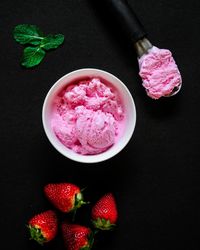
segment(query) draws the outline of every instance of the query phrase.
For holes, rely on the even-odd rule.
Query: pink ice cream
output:
[[[120,98],[117,92],[112,88],[103,83],[100,79],[96,78],[89,80],[81,81],[75,84],[71,84],[59,93],[55,99],[52,115],[51,124],[53,130],[60,141],[67,147],[78,153],[85,155],[91,155],[100,153],[105,151],[115,143],[122,133],[125,118],[124,111]]]
[[[154,99],[158,99],[163,96],[167,96],[172,93],[174,88],[179,86],[182,82],[181,76],[178,68],[174,60],[170,51],[165,49],[160,49],[154,46],[148,51],[149,53],[142,56],[139,60],[139,65],[140,71],[139,73],[143,81],[143,85],[145,88],[148,95],[149,96]]]

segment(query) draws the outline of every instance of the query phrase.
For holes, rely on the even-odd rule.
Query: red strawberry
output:
[[[94,241],[93,235],[92,231],[88,228],[84,226],[73,224],[63,223],[62,225],[63,239],[64,237],[65,246],[66,246],[68,250],[87,250],[91,249]]]
[[[28,224],[28,227],[30,231],[31,239],[35,240],[36,241],[40,244],[42,244],[51,240],[56,236],[57,232],[57,218],[56,213],[51,210],[49,210],[42,213],[36,215],[31,219],[30,220]]]
[[[45,186],[44,191],[46,196],[53,205],[58,209],[63,212],[69,212],[73,210],[75,210],[80,207],[84,204],[86,204],[87,203],[83,201],[83,196],[80,190],[76,185],[69,183],[62,183],[58,184],[49,184]]]
[[[111,193],[107,193],[109,194],[105,194],[95,205],[92,209],[92,221],[95,227],[102,230],[110,230],[114,227],[117,220],[118,214],[116,204],[114,197]]]

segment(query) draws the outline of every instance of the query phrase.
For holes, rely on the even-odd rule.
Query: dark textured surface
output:
[[[119,213],[118,229],[114,232],[101,235],[94,249],[115,250],[197,250],[200,246],[199,234],[200,210],[200,186],[199,141],[200,73],[199,52],[200,0],[185,1],[181,0],[129,0],[144,25],[152,42],[159,47],[172,50],[183,76],[183,88],[179,95],[173,98],[154,101],[146,96],[138,76],[138,68],[135,54],[128,41],[124,40],[117,28],[107,24],[102,10],[100,15],[94,8],[94,4],[87,0],[28,1],[20,0],[1,0],[0,5],[0,64],[1,68],[0,81],[0,112],[1,116],[0,129],[1,153],[0,191],[1,203],[0,207],[1,245],[4,250],[16,249],[25,250],[41,249],[41,247],[29,241],[25,225],[27,221],[33,214],[51,207],[44,197],[42,190],[44,185],[50,182],[70,181],[87,188],[84,195],[92,202],[107,191],[112,191],[115,195],[118,203]],[[125,149],[117,156],[106,162],[87,166],[73,162],[60,155],[49,143],[44,133],[41,121],[41,112],[43,101],[47,92],[54,82],[63,75],[73,70],[86,67],[93,67],[103,69],[116,75],[127,85],[133,96],[137,109],[137,125],[133,138]],[[14,26],[22,23],[36,24],[47,33],[63,33],[67,39],[62,47],[48,54],[40,66],[32,70],[20,68],[19,61],[23,48],[13,40],[12,33]],[[84,208],[78,212],[77,221],[89,225],[89,217],[90,209]],[[61,236],[43,249],[64,249]]]

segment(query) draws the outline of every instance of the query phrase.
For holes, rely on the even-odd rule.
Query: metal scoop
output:
[[[144,54],[148,54],[150,50],[153,46],[150,41],[146,38],[147,36],[146,32],[143,26],[134,12],[129,5],[127,1],[128,0],[104,0],[105,4],[107,8],[115,19],[117,23],[120,27],[127,35],[130,38],[134,45],[136,51],[139,58],[143,56]],[[175,87],[170,94],[165,96],[166,97],[170,97],[175,95],[180,91],[182,84],[182,82],[180,85]]]

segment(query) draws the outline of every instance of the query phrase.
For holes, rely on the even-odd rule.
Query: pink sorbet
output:
[[[170,95],[175,87],[178,87],[182,82],[181,76],[178,68],[174,60],[170,51],[166,49],[160,49],[154,46],[148,51],[149,53],[142,56],[139,60],[139,65],[140,71],[139,73],[143,81],[143,85],[145,88],[148,95],[149,96],[154,99],[158,99],[161,97]]]
[[[117,92],[112,88],[105,84],[99,78],[93,78],[90,80],[80,81],[75,84],[71,84],[68,86],[57,95],[54,101],[51,123],[52,128],[59,140],[67,147],[78,153],[85,155],[91,155],[103,152],[110,148],[118,139],[123,131],[125,118],[123,106]]]

